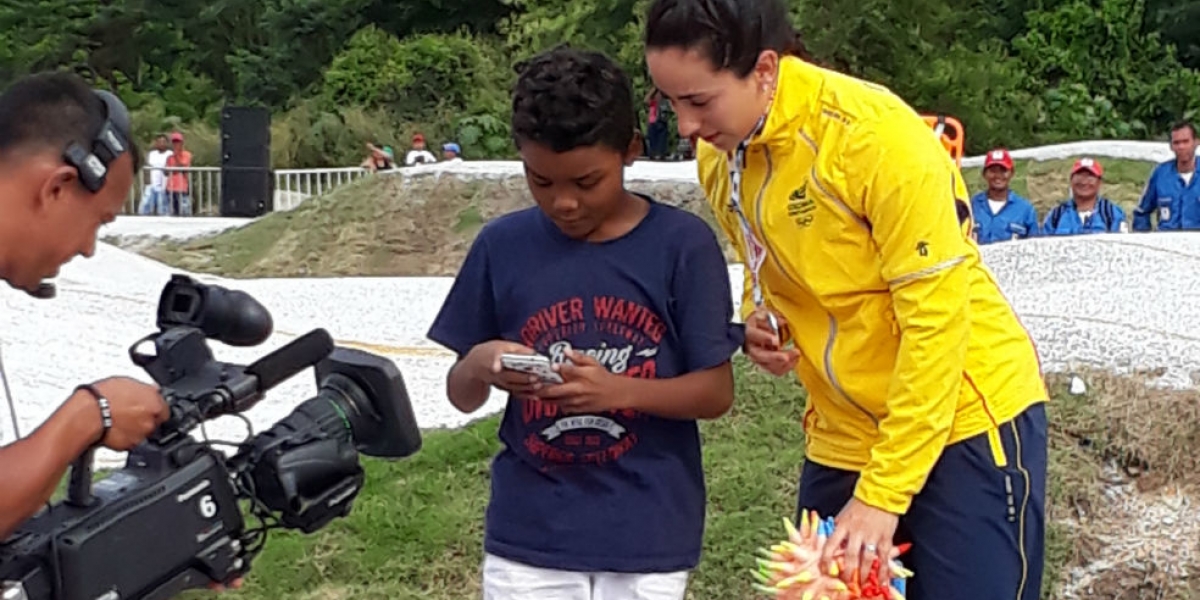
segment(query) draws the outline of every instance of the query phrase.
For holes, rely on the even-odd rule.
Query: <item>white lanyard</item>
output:
[[[748,141],[757,135],[765,124],[766,115],[762,115],[754,130],[746,139],[739,143],[735,151],[729,154],[730,198],[730,205],[736,212],[740,221],[747,260],[751,272],[752,288],[752,298],[756,307],[761,307],[765,301],[760,279],[760,271],[767,255],[766,247],[759,242],[742,207],[742,171],[745,166]]]

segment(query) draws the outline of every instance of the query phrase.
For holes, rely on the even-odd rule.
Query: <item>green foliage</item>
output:
[[[406,87],[413,81],[413,76],[401,62],[403,47],[395,37],[370,24],[354,34],[346,46],[333,60],[325,75],[322,88],[323,96],[334,105],[356,104],[371,107],[387,106],[400,102]]]
[[[1058,140],[1081,137],[1116,138],[1136,138],[1161,133],[1166,124],[1182,115],[1200,92],[1200,74],[1181,67],[1172,48],[1163,43],[1159,34],[1140,29],[1145,16],[1145,0],[1102,0],[1098,3],[1085,0],[1074,0],[1057,4],[1051,11],[1030,13],[1027,31],[1014,40],[1013,45],[1026,72],[1028,89],[1042,89],[1040,123],[1050,138]]]
[[[1022,140],[1032,139],[1038,129],[1037,112],[1029,110],[1031,106],[1037,106],[1038,96],[1024,89],[1025,76],[1019,64],[1006,58],[1003,44],[990,39],[974,48],[958,42],[946,52],[932,57],[922,69],[923,77],[914,77],[905,95],[914,106],[935,110],[954,116],[964,124],[967,144],[976,149],[986,149],[1001,145],[1016,145]]]
[[[500,29],[506,38],[507,47],[514,62],[562,44],[604,52],[614,58],[631,76],[636,89],[644,89],[647,84],[642,49],[642,27],[649,0],[502,0],[514,8],[514,12],[501,24]]]
[[[270,106],[276,120],[276,164],[296,167],[358,164],[368,140],[387,141],[402,149],[413,132],[421,131],[433,142],[458,140],[469,159],[512,156],[508,132],[508,98],[515,62],[562,43],[607,52],[629,71],[639,97],[648,90],[641,42],[646,0],[417,0],[399,4],[385,0],[13,0],[0,4],[0,82],[46,68],[79,71],[97,85],[117,90],[137,114],[139,137],[169,128],[202,132],[218,127],[219,108],[226,103]],[[1163,138],[1170,123],[1200,109],[1200,0],[1015,0],[952,2],[948,0],[788,0],[796,24],[818,62],[889,86],[920,111],[952,114],[965,124],[968,153],[979,153],[995,145],[1014,147],[1084,138]]]
[[[236,95],[242,102],[280,107],[291,98],[308,96],[309,87],[319,81],[322,72],[334,55],[363,23],[361,13],[371,0],[260,0],[263,10],[258,16],[263,38],[256,44],[236,48],[228,59],[236,77]]]
[[[458,120],[456,128],[459,143],[465,148],[470,148],[483,151],[478,156],[492,157],[511,154],[511,135],[509,123],[489,114],[471,116]]]
[[[512,73],[494,60],[503,53],[498,45],[477,39],[464,30],[442,34],[423,34],[400,40],[376,27],[368,25],[355,34],[333,61],[324,78],[321,95],[330,111],[341,106],[361,106],[378,114],[396,115],[393,119],[383,119],[378,128],[364,139],[385,139],[402,148],[409,134],[419,131],[434,139],[458,141],[469,158],[503,157],[511,152],[506,121],[498,117],[506,113]],[[396,127],[389,121],[408,122],[408,126]]]

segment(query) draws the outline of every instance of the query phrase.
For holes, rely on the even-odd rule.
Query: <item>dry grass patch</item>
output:
[[[1157,388],[1150,373],[1124,377],[1100,371],[1079,372],[1088,389],[1083,395],[1069,393],[1070,376],[1054,374],[1047,378],[1055,400],[1051,406],[1050,543],[1048,564],[1059,568],[1051,574],[1060,589],[1055,598],[1165,598],[1191,598],[1200,593],[1192,576],[1200,569],[1200,460],[1196,450],[1200,435],[1200,391]]]

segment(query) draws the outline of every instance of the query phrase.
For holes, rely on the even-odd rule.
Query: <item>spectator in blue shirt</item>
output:
[[[1129,231],[1125,221],[1125,213],[1118,205],[1099,195],[1103,174],[1103,166],[1093,158],[1082,158],[1072,167],[1070,183],[1073,196],[1049,212],[1041,229],[1044,235],[1071,235]]]
[[[979,245],[1009,240],[1024,239],[1038,235],[1039,229],[1036,211],[1030,202],[1013,191],[1009,186],[1014,173],[1014,163],[1007,150],[995,149],[988,153],[984,166],[983,175],[989,188],[973,196],[971,200],[973,217],[975,222],[974,232]]]
[[[1197,139],[1195,126],[1191,122],[1184,121],[1172,127],[1170,144],[1176,159],[1157,165],[1150,176],[1139,204],[1133,214],[1133,230],[1138,231],[1150,231],[1152,227],[1152,215],[1157,222],[1157,229],[1161,231],[1200,229],[1200,184],[1195,181]]]

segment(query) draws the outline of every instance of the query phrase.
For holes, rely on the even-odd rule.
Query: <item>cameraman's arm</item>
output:
[[[0,495],[0,539],[7,538],[18,525],[33,515],[52,495],[72,461],[97,441],[101,434],[101,415],[96,401],[86,392],[76,392],[44,423],[32,435],[0,449],[0,479],[3,483],[4,493]]]
[[[169,416],[169,410],[157,387],[125,377],[112,377],[95,383],[92,388],[109,403],[111,414],[111,428],[104,432],[99,398],[84,389],[78,390],[40,427],[30,436],[0,450],[0,479],[4,490],[0,497],[0,538],[6,537],[23,521],[33,514],[50,498],[70,463],[87,449],[98,443],[114,450],[127,451],[145,439]]]

